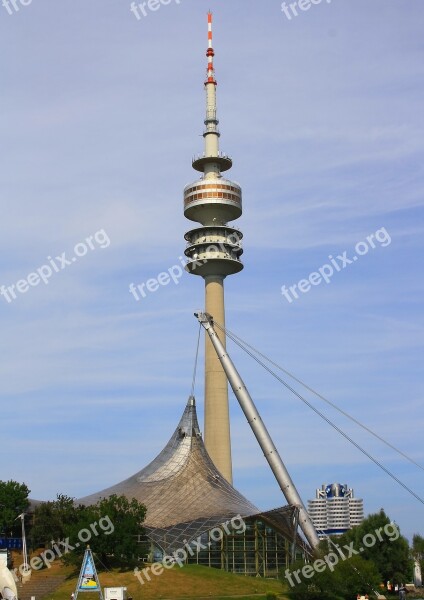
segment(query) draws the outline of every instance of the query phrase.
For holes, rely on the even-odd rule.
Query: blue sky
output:
[[[179,263],[185,244],[183,234],[192,226],[183,216],[182,189],[197,176],[191,168],[191,157],[202,150],[207,9],[212,8],[222,149],[234,158],[234,168],[227,174],[242,185],[244,214],[237,224],[244,233],[244,272],[226,280],[227,326],[417,460],[424,464],[422,260],[423,252],[423,52],[424,6],[421,0],[336,0],[318,3],[288,20],[278,2],[173,0],[137,20],[126,0],[31,1],[26,7],[17,0],[18,12],[0,5],[2,73],[1,156],[0,285],[11,286],[64,252],[72,258],[75,245],[103,230],[111,243],[101,249],[99,244],[62,270],[8,302],[0,296],[2,442],[4,450],[0,478],[27,482],[35,498],[52,498],[58,492],[80,497],[122,480],[147,464],[162,448],[175,428],[190,391],[197,332],[193,311],[203,306],[203,280],[187,275],[137,302],[127,289],[131,282],[140,284]],[[384,507],[406,536],[423,529],[424,508],[230,343],[228,347],[304,500],[314,497],[315,488],[335,480],[353,487],[369,513]],[[235,486],[262,509],[278,506],[285,502],[234,399],[230,397]],[[353,264],[290,303],[281,294],[281,285],[293,286],[345,250],[352,257],[356,244],[384,227],[392,242],[371,249]],[[313,399],[320,408],[423,498],[423,473]],[[202,362],[196,392],[201,420],[203,416]]]

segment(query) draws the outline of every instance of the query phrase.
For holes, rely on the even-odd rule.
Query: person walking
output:
[[[406,599],[406,595],[408,592],[408,591],[404,585],[403,583],[402,583],[399,588],[399,598],[400,600],[404,600]]]

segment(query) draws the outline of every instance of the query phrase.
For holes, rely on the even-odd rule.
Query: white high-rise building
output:
[[[363,500],[354,497],[354,493],[353,489],[349,489],[347,485],[335,483],[331,484],[323,484],[321,489],[316,489],[316,498],[308,501],[308,511],[313,522],[318,532],[319,537],[323,538],[328,535],[341,535],[353,527],[358,525],[364,520]]]

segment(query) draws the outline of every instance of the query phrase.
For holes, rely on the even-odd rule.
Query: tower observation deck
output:
[[[212,42],[212,14],[208,12],[208,46],[206,54],[208,61],[205,84],[206,98],[206,113],[204,134],[204,153],[194,158],[192,164],[193,168],[203,174],[199,179],[184,188],[184,213],[186,218],[201,225],[185,233],[187,244],[185,252],[188,261],[186,268],[188,272],[203,277],[205,284],[205,311],[213,316],[216,321],[225,327],[224,280],[226,276],[237,273],[244,268],[240,258],[243,252],[241,244],[242,236],[240,231],[227,223],[240,217],[242,213],[242,191],[240,185],[221,175],[232,167],[232,159],[219,150],[219,122],[217,116],[216,89],[217,85],[213,61],[214,53]],[[228,481],[232,483],[232,472],[227,379],[210,341],[206,335],[205,358],[205,422],[204,431],[206,448],[215,465]],[[225,334],[219,333],[221,341],[225,345]]]

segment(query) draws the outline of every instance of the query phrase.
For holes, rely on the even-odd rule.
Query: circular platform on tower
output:
[[[228,170],[232,167],[232,160],[229,156],[222,154],[218,156],[207,156],[203,155],[197,156],[193,158],[192,165],[194,169],[200,172],[204,172],[206,166],[212,163],[214,163],[218,165],[221,172],[224,172]]]

